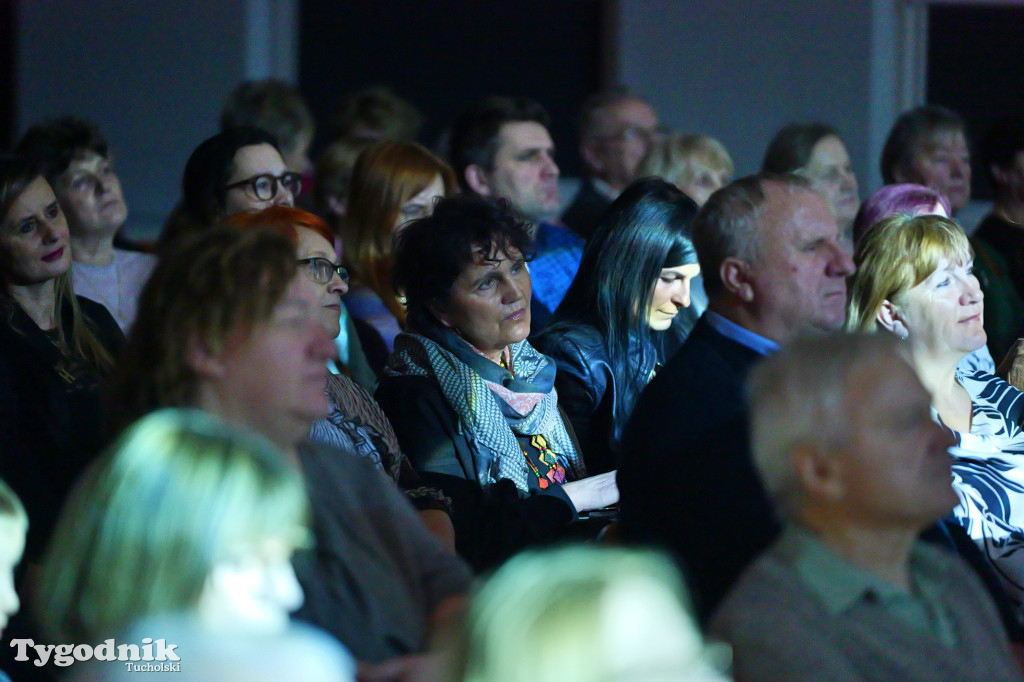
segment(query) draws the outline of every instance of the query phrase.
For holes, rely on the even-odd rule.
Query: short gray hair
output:
[[[898,340],[890,334],[837,334],[799,338],[755,367],[746,384],[751,413],[750,440],[753,459],[765,488],[783,517],[791,517],[798,508],[802,492],[793,463],[794,449],[801,444],[812,444],[827,451],[835,449],[847,440],[848,392],[851,381],[867,366],[900,361],[896,353]]]
[[[719,273],[720,264],[727,258],[734,257],[750,262],[757,258],[760,229],[761,212],[765,199],[763,184],[771,182],[790,188],[811,189],[810,183],[804,178],[790,174],[759,173],[741,178],[713,193],[695,217],[691,228],[694,245],[697,251],[707,293],[712,297],[725,292]]]

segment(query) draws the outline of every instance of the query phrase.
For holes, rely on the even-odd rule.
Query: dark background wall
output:
[[[326,121],[344,92],[384,83],[419,108],[425,120],[420,142],[433,147],[446,126],[467,104],[490,94],[527,95],[541,102],[552,116],[552,131],[563,173],[578,173],[574,131],[580,101],[599,87],[602,67],[601,34],[607,3],[602,0],[516,0],[512,2],[481,2],[477,0],[450,0],[440,3],[387,0],[339,3],[335,0],[305,0],[301,1],[299,83],[318,121]]]

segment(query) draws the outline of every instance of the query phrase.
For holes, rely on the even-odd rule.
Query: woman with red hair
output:
[[[368,147],[360,155],[353,170],[343,239],[348,253],[345,262],[352,274],[352,288],[345,302],[353,317],[365,323],[359,330],[362,343],[371,365],[378,374],[393,348],[394,338],[405,327],[405,306],[391,284],[393,262],[392,237],[407,221],[431,215],[436,198],[454,195],[457,185],[454,173],[448,164],[417,143],[386,140]]]

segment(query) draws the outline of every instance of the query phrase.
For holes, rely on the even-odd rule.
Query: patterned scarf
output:
[[[483,356],[455,334],[438,326],[428,331],[434,339],[416,334],[401,334],[396,339],[394,352],[383,374],[390,376],[412,375],[429,377],[438,384],[447,402],[456,411],[473,455],[479,482],[485,486],[504,478],[511,479],[522,493],[528,493],[528,479],[532,474],[515,435],[543,435],[567,473],[567,481],[586,477],[585,468],[566,430],[557,406],[557,394],[554,388],[555,363],[524,341],[511,345],[507,352],[516,376]]]

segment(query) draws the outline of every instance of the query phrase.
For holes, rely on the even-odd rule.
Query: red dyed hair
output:
[[[243,229],[250,229],[260,227],[274,229],[294,242],[298,242],[298,234],[295,228],[307,228],[324,238],[333,248],[334,242],[334,234],[326,221],[317,215],[301,209],[283,206],[272,206],[256,212],[241,212],[230,215],[223,219],[224,224]]]

